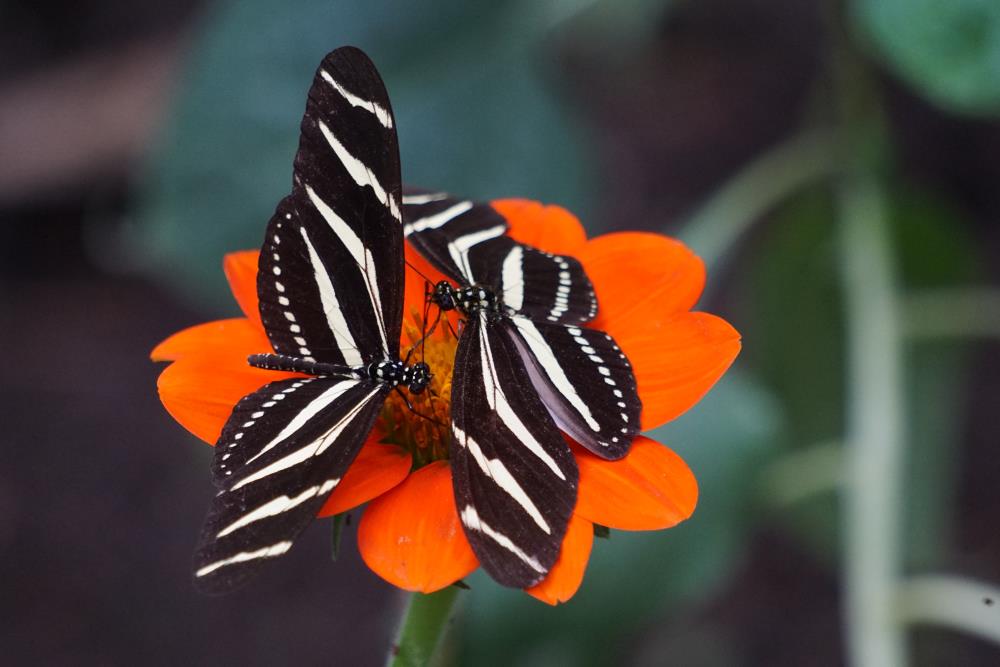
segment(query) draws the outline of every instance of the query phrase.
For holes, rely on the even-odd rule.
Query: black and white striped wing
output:
[[[373,64],[361,51],[349,46],[330,53],[319,66],[309,93],[294,170],[292,193],[282,200],[269,223],[259,261],[258,292],[262,322],[277,353],[357,367],[375,360],[398,358],[403,292],[403,265],[400,170],[395,126],[386,90]]]
[[[500,243],[479,247],[474,253],[471,262],[474,270],[480,275],[499,270],[499,274],[490,279],[490,283],[498,286],[505,305],[514,311],[539,322],[576,324],[588,322],[596,316],[598,307],[595,291],[580,262],[573,257],[550,254],[529,246],[510,241],[507,247]]]
[[[491,239],[504,238],[508,226],[504,218],[488,204],[456,199],[445,193],[433,193],[409,191],[403,197],[404,235],[414,248],[444,274],[461,285],[471,285],[484,280],[473,272],[470,255],[475,249]]]
[[[564,323],[582,323],[593,319],[598,311],[595,292],[579,261],[572,257],[551,254],[517,242],[505,235],[508,227],[505,219],[488,204],[456,199],[443,193],[411,193],[404,196],[404,234],[412,246],[450,278],[464,285],[478,284],[491,287],[502,297],[506,306],[535,320]]]
[[[640,431],[641,402],[637,393],[636,382],[630,363],[613,339],[606,333],[577,326],[536,322],[524,317],[511,317],[511,333],[535,387],[559,427],[578,442],[605,459],[614,460],[626,455],[634,438]]]
[[[241,586],[268,561],[287,552],[300,532],[309,524],[350,465],[371,430],[389,388],[368,381],[322,377],[283,380],[271,383],[242,399],[234,409],[216,445],[213,476],[219,490],[208,513],[195,558],[194,578],[197,588],[207,593],[222,594]]]
[[[451,412],[453,434],[451,456],[456,503],[465,532],[479,560],[490,575],[503,585],[525,588],[538,583],[555,563],[576,501],[578,473],[574,457],[533,388],[510,335],[504,329],[509,323],[488,324],[484,315],[471,319],[459,342],[454,369]]]

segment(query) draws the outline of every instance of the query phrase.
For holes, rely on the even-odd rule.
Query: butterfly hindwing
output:
[[[398,334],[401,325],[403,268],[399,157],[395,125],[386,90],[372,62],[359,50],[347,46],[328,55],[320,65],[310,89],[295,161],[292,193],[282,201],[268,226],[260,257],[258,289],[262,319],[276,352],[357,367],[375,359],[398,358]]]
[[[524,588],[538,583],[555,564],[576,500],[578,472],[573,455],[535,393],[510,335],[503,329],[509,325],[489,326],[483,313],[467,322],[456,353],[452,395],[452,438],[451,457],[457,508],[471,546],[485,569],[501,584]]]
[[[536,321],[556,323],[586,323],[596,316],[598,306],[594,289],[580,262],[573,257],[551,254],[523,244],[512,242],[509,248],[504,248],[502,258],[493,259],[499,249],[494,250],[488,243],[477,250],[473,257],[474,268],[480,273],[487,273],[486,262],[492,259],[492,266],[499,266],[499,276],[490,281],[498,286],[504,302],[507,307]]]
[[[225,594],[243,584],[269,559],[285,553],[336,487],[367,437],[389,389],[383,385],[360,379],[319,377],[276,381],[245,397],[236,405],[216,445],[213,475],[219,491],[210,508],[195,558],[195,582],[200,591]]]
[[[616,460],[626,455],[633,439],[640,431],[641,403],[630,363],[612,338],[606,333],[582,327],[534,321],[520,316],[513,316],[510,330],[534,385],[559,427],[588,449],[605,459]]]

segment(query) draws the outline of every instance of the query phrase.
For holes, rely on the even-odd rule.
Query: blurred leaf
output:
[[[599,665],[620,663],[621,654],[630,652],[629,637],[652,616],[684,601],[704,599],[719,587],[734,565],[746,535],[752,526],[750,497],[756,480],[754,472],[771,452],[782,422],[775,403],[762,388],[740,372],[730,372],[697,407],[672,423],[649,434],[681,453],[699,479],[700,502],[692,519],[669,531],[641,532],[615,531],[614,539],[596,541],[582,588],[570,602],[552,609],[518,591],[501,588],[477,572],[464,613],[465,624],[460,632],[461,664],[490,665]]]
[[[529,30],[513,2],[478,5],[451,0],[439,0],[434,6],[391,0],[351,3],[298,0],[277,4],[259,0],[219,4],[206,19],[190,59],[175,112],[150,171],[141,219],[130,239],[136,262],[161,274],[169,283],[218,308],[230,304],[220,272],[221,255],[230,250],[259,246],[264,225],[291,183],[291,167],[307,90],[319,61],[329,51],[346,43],[361,46],[373,57],[386,81],[397,117],[405,182],[482,198],[516,195],[560,202],[584,216],[591,190],[586,152],[572,116],[558,105],[542,79],[542,32]]]
[[[876,50],[893,70],[933,102],[950,111],[979,114],[1000,112],[1000,2],[991,0],[853,0],[854,16],[861,32],[871,39]]]
[[[577,48],[585,49],[605,62],[611,61],[620,64],[626,61],[656,37],[668,12],[677,4],[675,0],[557,0],[545,3],[523,0],[525,6],[535,8],[540,20],[561,32],[568,33]]]

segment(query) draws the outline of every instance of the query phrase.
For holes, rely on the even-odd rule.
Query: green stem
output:
[[[954,628],[1000,644],[1000,587],[960,577],[944,575],[923,575],[911,578],[900,586],[897,597],[897,608],[900,621],[910,624],[925,623]]]
[[[845,607],[850,664],[860,667],[896,667],[905,664],[905,645],[903,631],[893,613],[894,594],[900,578],[899,522],[903,444],[903,376],[894,274],[887,229],[884,196],[873,176],[860,172],[853,173],[839,193],[841,212],[841,269],[846,309],[848,362],[847,409],[848,418],[844,473],[844,508],[846,599]]]
[[[678,236],[688,245],[710,266],[722,259],[757,220],[776,205],[804,186],[833,172],[837,167],[836,138],[829,130],[812,130],[801,133],[770,149],[743,168],[711,196],[682,226]]]
[[[430,594],[412,593],[403,620],[387,663],[388,667],[423,667],[429,664],[446,626],[452,617],[454,604],[460,589],[455,586],[451,586]]]

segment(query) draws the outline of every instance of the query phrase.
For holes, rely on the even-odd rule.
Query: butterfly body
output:
[[[511,313],[493,287],[484,285],[473,285],[462,287],[456,287],[447,281],[440,281],[435,285],[430,297],[432,303],[436,305],[443,311],[456,310],[467,317],[476,315],[481,312],[486,314],[487,318],[493,322]]]
[[[296,372],[314,376],[355,377],[368,379],[372,381],[387,384],[391,389],[401,385],[406,387],[410,393],[419,394],[425,390],[433,377],[427,364],[422,362],[410,365],[401,360],[383,360],[372,362],[367,365],[353,368],[339,364],[320,362],[308,358],[277,354],[263,353],[248,356],[248,363],[252,366],[269,370]]]

